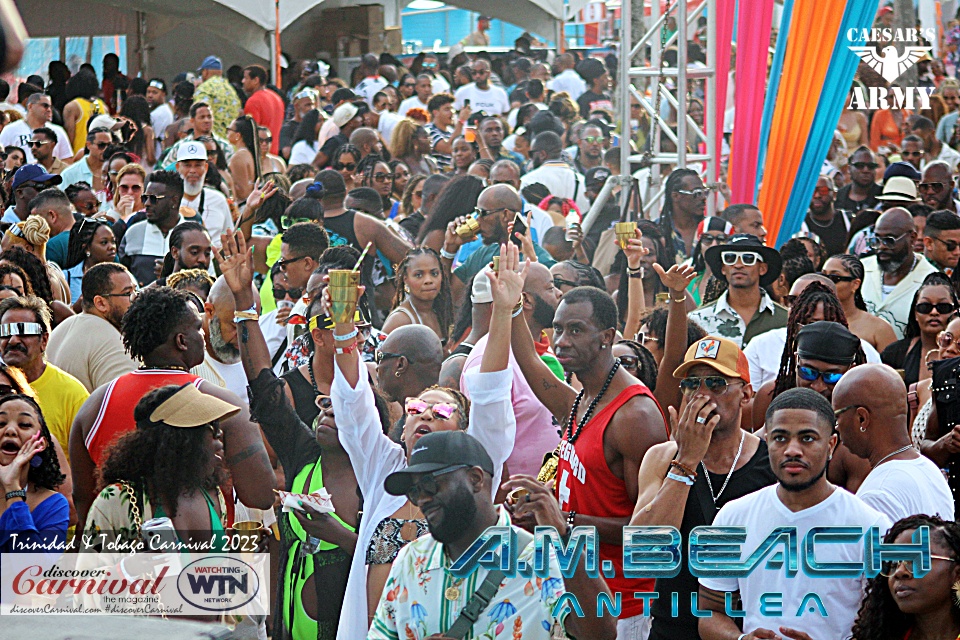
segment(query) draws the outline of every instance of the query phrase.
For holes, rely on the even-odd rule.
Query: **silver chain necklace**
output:
[[[722,494],[729,482],[735,469],[743,448],[746,432],[741,429],[741,438],[736,455],[724,482],[719,491],[715,496],[713,493],[712,483],[709,476],[709,472],[702,460],[701,462],[701,466],[704,472],[704,476],[707,482],[709,491],[715,504]]]
[[[888,459],[896,455],[906,451],[914,447],[911,443],[910,445],[906,445],[894,451],[880,459],[874,467],[875,468],[884,462]]]

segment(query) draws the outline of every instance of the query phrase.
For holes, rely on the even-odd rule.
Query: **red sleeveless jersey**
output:
[[[633,397],[641,395],[656,401],[649,389],[644,384],[630,385],[590,420],[573,445],[569,444],[566,431],[560,444],[560,456],[557,469],[556,492],[562,510],[597,517],[630,518],[635,506],[628,496],[625,482],[612,473],[605,458],[603,443],[605,431],[616,412]],[[620,618],[628,618],[643,614],[643,601],[633,597],[633,592],[650,592],[654,590],[655,579],[627,579],[623,577],[623,545],[600,542],[599,547],[600,561],[611,560],[615,570],[615,577],[605,579],[612,593],[622,592],[623,603]],[[575,419],[572,432],[577,432]]]
[[[103,461],[103,452],[116,438],[135,429],[134,410],[137,404],[148,392],[166,385],[182,385],[192,381],[198,388],[202,379],[188,372],[169,370],[137,370],[121,376],[107,385],[103,400],[95,421],[85,439],[85,445],[94,463],[99,467]]]

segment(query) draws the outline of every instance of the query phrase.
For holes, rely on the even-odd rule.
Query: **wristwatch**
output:
[[[5,500],[9,501],[14,498],[18,497],[26,501],[27,493],[25,489],[20,489],[12,491],[5,493]]]

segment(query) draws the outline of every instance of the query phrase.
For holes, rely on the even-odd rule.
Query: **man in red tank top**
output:
[[[617,309],[613,299],[605,292],[593,287],[580,287],[566,292],[557,310],[554,321],[554,351],[564,370],[575,374],[584,388],[580,392],[556,378],[537,355],[532,338],[521,314],[514,321],[513,350],[517,361],[538,398],[563,426],[555,486],[556,496],[570,526],[596,526],[600,539],[600,560],[613,571],[604,571],[610,591],[623,598],[618,623],[618,639],[643,640],[649,634],[650,618],[643,615],[643,601],[633,597],[634,592],[653,592],[654,579],[628,579],[623,577],[622,556],[622,528],[629,523],[638,494],[638,474],[640,463],[648,448],[667,440],[666,424],[662,413],[650,390],[622,368],[612,354],[612,346],[616,339]]]
[[[124,375],[96,389],[82,406],[72,426],[69,442],[74,499],[81,527],[96,495],[95,469],[103,463],[106,448],[119,437],[136,428],[133,418],[133,409],[142,397],[151,390],[166,385],[193,382],[201,391],[241,407],[240,413],[222,421],[220,425],[224,433],[225,461],[230,470],[237,496],[246,506],[264,509],[272,507],[276,478],[257,425],[250,422],[246,404],[233,393],[206,382],[189,373],[189,369],[203,362],[205,345],[202,327],[202,302],[193,294],[164,287],[147,289],[134,300],[122,321],[123,344],[133,358],[144,363],[141,369]]]

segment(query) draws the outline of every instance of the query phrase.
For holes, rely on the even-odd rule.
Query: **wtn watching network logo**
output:
[[[933,47],[906,45],[901,55],[893,43],[919,43],[933,40],[936,36],[932,29],[878,29],[849,29],[846,35],[850,42],[861,43],[850,47],[850,51],[881,76],[890,87],[863,87],[858,83],[852,90],[847,108],[876,110],[881,109],[915,109],[917,104],[921,110],[930,108],[929,98],[935,87],[901,87],[892,85],[901,76],[931,53]]]

